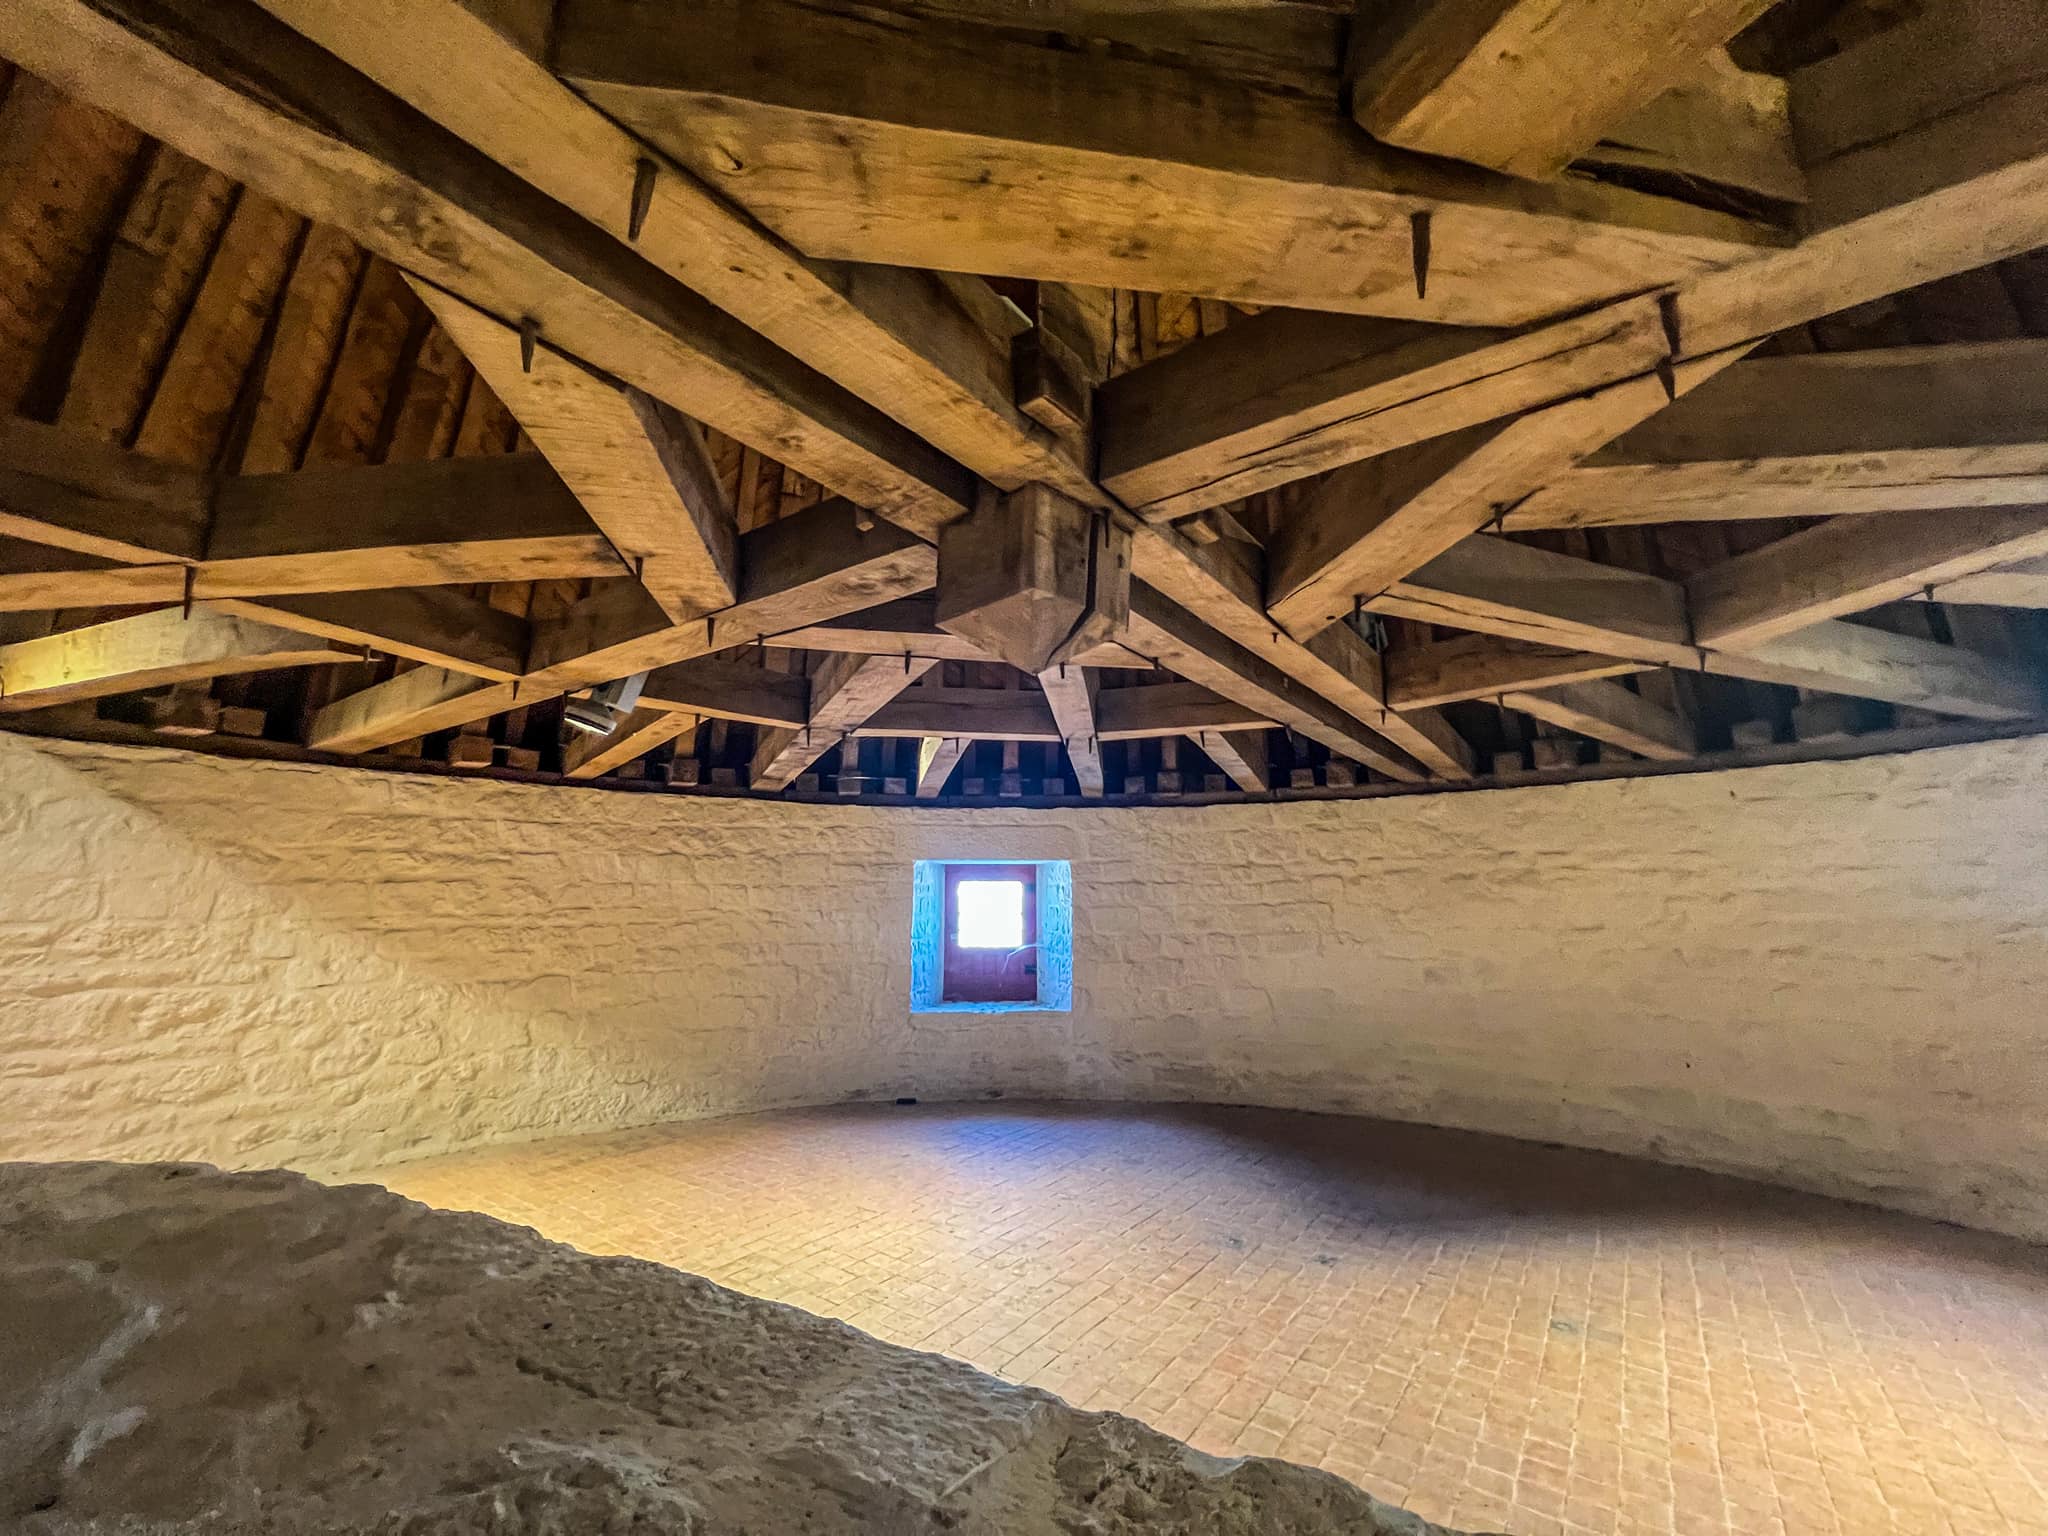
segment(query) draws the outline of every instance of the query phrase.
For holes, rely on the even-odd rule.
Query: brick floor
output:
[[[392,1167],[376,1177],[429,1204],[494,1212],[588,1250],[643,1255],[1051,1390],[1082,1407],[1131,1413],[1210,1452],[1273,1454],[1323,1466],[1431,1519],[1530,1536],[1554,1533],[2048,1534],[2048,1251],[1824,1200],[1624,1160],[1427,1129],[1262,1111],[1007,1105],[797,1111],[542,1143]]]

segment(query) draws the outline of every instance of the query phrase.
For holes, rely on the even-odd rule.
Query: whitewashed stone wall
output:
[[[1385,1115],[1647,1154],[2048,1238],[2048,740],[2016,741],[1856,762],[1383,801],[1063,812],[816,807],[501,785],[0,738],[0,1157],[183,1157],[334,1172],[478,1143],[798,1103],[911,1094],[1213,1099]],[[945,856],[1071,859],[1076,880],[1076,1001],[1071,1015],[909,1015],[910,862]]]

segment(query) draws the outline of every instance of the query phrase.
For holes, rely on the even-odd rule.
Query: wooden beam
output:
[[[810,684],[806,679],[752,665],[730,654],[699,657],[653,670],[647,678],[642,693],[643,707],[682,711],[703,717],[745,721],[767,726],[802,727],[809,719]]]
[[[2048,120],[2037,32],[1998,21],[1999,0],[1956,0],[1798,73],[1793,86],[1814,189],[1805,242],[1679,283],[1669,295],[1633,299],[1547,327],[1449,351],[1432,366],[1419,366],[1413,392],[1374,374],[1366,340],[1356,372],[1311,345],[1294,373],[1275,361],[1237,385],[1241,365],[1216,348],[1213,368],[1194,363],[1211,342],[1196,343],[1171,388],[1141,414],[1125,404],[1104,412],[1103,466],[1111,478],[1160,470],[1127,496],[1180,514],[1498,416],[1541,409],[1603,384],[1644,376],[1667,355],[1676,363],[1708,357],[1853,305],[2048,245]],[[1170,422],[1184,408],[1209,423],[1177,435]],[[1208,436],[1220,439],[1217,453],[1202,453]],[[1133,376],[1131,397],[1146,393]]]
[[[306,746],[341,753],[368,752],[390,744],[469,724],[518,705],[542,702],[562,691],[523,686],[518,682],[492,682],[469,674],[423,665],[336,700],[317,711],[307,730]]]
[[[1586,458],[1579,467],[1520,503],[1504,520],[1509,529],[1705,519],[1784,517],[2017,504],[2048,499],[2048,341],[2022,340],[1747,359]]]
[[[268,10],[463,139],[815,369],[881,409],[946,454],[1006,490],[1040,480],[1087,500],[1098,500],[1077,456],[1021,412],[1011,398],[1008,334],[994,334],[937,279],[921,271],[811,261],[743,212],[735,203],[607,118],[546,68],[549,22],[523,0],[260,0]]]
[[[1691,726],[1673,711],[1658,705],[1614,681],[1586,681],[1538,691],[1511,691],[1500,697],[1501,707],[1519,711],[1594,740],[1614,745],[1643,757],[1660,760],[1678,760],[1698,755],[1698,740]]]
[[[936,659],[993,662],[996,658],[971,642],[940,629],[936,623],[935,595],[923,594],[894,600],[864,611],[842,615],[828,621],[768,637],[763,642],[770,647],[898,655],[915,654]]]
[[[221,480],[215,497],[212,529],[194,576],[195,595],[225,597],[616,575],[627,568],[543,458],[527,454],[315,469]]]
[[[519,331],[430,284],[413,279],[412,287],[516,419],[629,568],[671,618],[682,621],[729,606],[737,595],[737,520],[697,426],[643,391],[614,383],[544,344],[524,348]]]
[[[947,736],[965,741],[990,740],[1060,744],[1065,738],[1045,694],[1013,688],[926,686],[903,691],[856,729],[855,735],[880,737]]]
[[[1093,672],[1078,666],[1057,666],[1038,674],[1038,680],[1059,732],[1082,797],[1100,798],[1104,785],[1096,702],[1097,678]]]
[[[205,606],[372,652],[388,654],[494,681],[512,681],[524,671],[530,638],[527,620],[445,587],[418,587],[330,594],[322,593],[210,600]]]
[[[1413,620],[1479,631],[1547,646],[1683,667],[1697,663],[1687,615],[1685,589],[1678,583],[1635,571],[1551,552],[1509,539],[1483,536],[1466,539],[1415,570],[1368,604],[1370,610]]]
[[[16,417],[0,419],[0,535],[69,550],[95,559],[135,564],[196,562],[201,556],[211,511],[210,477],[179,465],[123,451],[71,432]]]
[[[1355,598],[1373,598],[1571,467],[1575,462],[1669,403],[1665,380],[1636,378],[1505,422],[1474,427],[1340,469],[1325,479],[1280,529],[1269,551],[1268,598],[1272,617],[1295,638],[1306,639],[1351,612]],[[1735,359],[1731,353],[1684,365],[1670,379],[1670,389],[1682,394]]]
[[[784,0],[714,0],[656,14],[630,0],[572,0],[556,10],[555,66],[599,107],[745,207],[798,249],[827,258],[1209,295],[1227,299],[1490,324],[1525,322],[1753,255],[1776,238],[1758,225],[1590,181],[1535,188],[1385,149],[1357,134],[1339,112],[1334,81],[1325,99],[1198,75],[1126,51],[1064,48],[1039,33],[959,26],[937,18]],[[1446,258],[1419,297],[1412,269],[1410,214],[1432,212]]]
[[[1696,70],[1699,56],[1722,46],[1770,6],[1773,0],[1636,0],[1621,8],[1594,0],[1460,0],[1451,4],[1394,6],[1362,0],[1353,26],[1348,75],[1353,116],[1367,132],[1384,142],[1529,178],[1553,178],[1606,135]]]
[[[1259,712],[1192,683],[1172,682],[1107,689],[1096,696],[1097,735],[1103,740],[1129,740],[1181,735],[1196,736],[1205,731],[1247,732],[1267,730],[1273,723]]]
[[[1318,741],[1343,756],[1362,762],[1394,778],[1412,781],[1427,777],[1420,764],[1267,660],[1213,630],[1151,588],[1140,584],[1133,586],[1130,644],[1177,674]]]
[[[2048,713],[2048,698],[2039,672],[2027,666],[1953,646],[1830,619],[1740,652],[1706,652],[1706,670],[1750,679],[1874,699],[1938,712],[1989,720],[2029,718]]]
[[[1007,495],[987,494],[972,513],[948,526],[940,535],[936,622],[942,628],[1023,671],[1036,674],[1069,655],[1082,641],[1115,637],[1128,610],[1130,536],[1073,499],[1036,484]]]
[[[375,253],[508,321],[531,322],[548,343],[742,441],[766,448],[802,473],[889,516],[931,531],[971,502],[971,476],[899,424],[773,346],[692,291],[329,55],[246,0],[20,0],[0,13],[0,53],[318,221],[343,229]],[[630,182],[614,193],[625,204]]]
[[[752,762],[749,783],[758,790],[783,790],[810,765],[931,668],[936,662],[841,654],[827,657],[811,681],[811,710],[808,724],[799,728],[773,728],[762,731]]]
[[[0,551],[0,613],[180,602],[185,590],[186,568],[178,565],[122,565],[38,544],[14,543]]]
[[[1469,776],[1469,753],[1462,765],[1456,749],[1462,744],[1445,723],[1427,718],[1399,720],[1387,712],[1377,657],[1350,631],[1315,637],[1320,644],[1305,644],[1283,633],[1262,610],[1260,575],[1229,540],[1199,547],[1171,528],[1147,526],[1133,537],[1133,574],[1178,609],[1211,628],[1240,651],[1255,657],[1351,719],[1343,733],[1352,746],[1338,750],[1396,778],[1413,772],[1420,762],[1449,777]]]
[[[1197,743],[1205,753],[1246,794],[1264,794],[1271,790],[1270,748],[1269,739],[1264,731],[1205,730],[1195,734]]]
[[[937,798],[970,743],[966,738],[928,736],[921,739],[915,795],[920,799]]]
[[[700,718],[688,712],[641,708],[635,710],[608,735],[576,734],[564,747],[564,775],[572,779],[594,779],[641,758],[658,747],[696,730]]]
[[[1608,130],[1576,163],[1576,169],[1643,179],[1652,185],[1709,185],[1792,205],[1807,201],[1807,185],[1791,130],[1788,86],[1782,77],[1739,68],[1726,48],[1717,48],[1689,64],[1686,75],[1661,95]]]
[[[358,661],[360,654],[336,646],[316,644],[301,635],[234,616],[197,610],[188,616],[178,609],[165,609],[0,646],[0,714],[209,678],[281,668]]]
[[[853,507],[832,499],[742,535],[740,601],[731,608],[681,625],[671,623],[637,583],[626,582],[591,595],[566,613],[536,626],[530,672],[537,681],[566,686],[601,682],[820,624],[931,588],[936,576],[935,550],[901,528],[879,523],[863,531]]]
[[[1734,558],[1699,574],[1688,582],[1696,638],[1701,645],[1742,649],[1818,622],[1943,588],[1943,584],[2017,561],[2048,557],[2048,507],[1974,507],[1956,511],[1900,512],[1830,520]]]
[[[1424,708],[1477,699],[1495,699],[1505,692],[1543,688],[1590,680],[1616,677],[1643,670],[1643,665],[1608,656],[1480,633],[1392,649],[1385,658],[1388,705],[1397,710]]]
[[[2048,559],[2032,559],[1942,583],[1934,590],[1933,599],[1945,604],[1985,605],[2030,608],[2048,608]]]

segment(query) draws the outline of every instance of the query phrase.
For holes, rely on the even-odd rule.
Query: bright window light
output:
[[[959,949],[1010,950],[1021,948],[1024,942],[1024,883],[1017,880],[961,880],[957,885],[957,925],[956,944]]]

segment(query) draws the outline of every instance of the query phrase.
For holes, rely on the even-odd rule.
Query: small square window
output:
[[[931,861],[917,861],[913,872],[911,1006],[913,1011],[1065,1011],[1071,1007],[1073,976],[1072,875],[1067,862]]]
[[[957,883],[956,896],[954,946],[962,950],[1015,950],[1025,945],[1024,897],[1025,883],[1021,880],[966,879]]]

